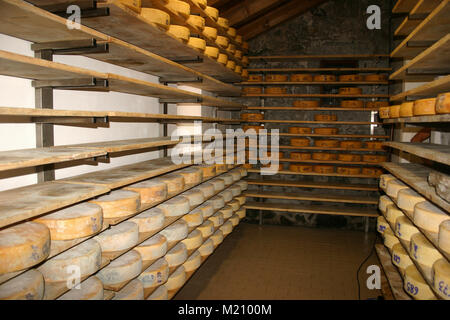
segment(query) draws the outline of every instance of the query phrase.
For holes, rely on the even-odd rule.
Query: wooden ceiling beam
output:
[[[244,0],[240,1],[226,10],[222,11],[222,16],[226,17],[230,21],[230,25],[239,27],[241,25],[255,18],[262,13],[263,13],[280,5],[287,0]]]

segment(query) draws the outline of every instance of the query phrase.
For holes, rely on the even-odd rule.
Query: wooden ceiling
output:
[[[219,15],[226,18],[230,21],[230,26],[234,27],[246,40],[250,39],[270,29],[315,7],[328,0],[208,0],[208,5],[215,7],[219,10]]]

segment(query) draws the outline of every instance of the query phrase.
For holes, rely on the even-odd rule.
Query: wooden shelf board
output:
[[[256,192],[246,191],[245,196],[254,198],[277,199],[289,200],[310,201],[330,202],[337,203],[354,203],[363,204],[378,205],[378,198],[363,196],[356,196],[340,195],[326,194],[314,192],[314,193],[303,192],[289,193],[284,192],[262,191]]]
[[[290,150],[309,150],[320,151],[324,150],[331,151],[337,151],[354,152],[358,151],[359,152],[382,152],[384,153],[388,150],[382,149],[363,149],[365,148],[360,149],[356,149],[338,148],[315,147],[300,147],[290,146],[280,145],[277,147],[281,150],[285,150],[283,149]],[[264,147],[258,147],[261,149]]]
[[[357,99],[358,98],[390,98],[390,95],[384,94],[366,94],[354,95],[334,94],[245,94],[241,97],[248,97],[271,98],[353,98]]]
[[[254,107],[245,107],[245,110],[274,110],[295,111],[352,111],[350,112],[359,111],[378,112],[378,109],[364,108],[352,108],[330,107],[309,108],[289,107],[263,107],[258,106]]]
[[[258,120],[260,121],[248,120],[250,121],[241,120],[241,122],[246,123],[267,123],[288,124],[320,124],[341,125],[382,125],[382,123],[380,122],[375,122],[353,121],[318,121],[296,120]]]
[[[391,72],[393,68],[252,68],[247,70],[249,73],[266,72],[283,72],[288,73],[293,72],[306,73],[310,72],[312,73],[343,72],[357,72],[361,73],[376,72]]]
[[[378,217],[379,215],[377,211],[372,209],[362,208],[352,208],[340,207],[312,205],[309,206],[303,205],[300,207],[296,205],[288,204],[267,203],[267,202],[262,203],[260,202],[247,202],[244,206],[248,209],[262,210],[267,211],[280,211],[296,213],[318,214],[335,215],[355,216],[366,217]]]
[[[341,86],[345,86],[352,85],[350,86],[361,85],[387,85],[390,83],[386,81],[370,82],[371,81],[363,82],[294,82],[290,81],[292,82],[242,82],[237,85],[246,86],[269,85],[296,85],[294,86],[303,85],[320,85]]]
[[[397,1],[394,6],[392,12],[395,13],[407,13],[411,11],[414,7],[416,4],[418,0],[397,0]]]
[[[450,146],[444,145],[431,144],[421,143],[410,143],[396,142],[391,141],[383,143],[385,146],[400,150],[406,152],[410,153],[423,158],[448,165],[450,165]]]
[[[348,134],[327,135],[315,134],[295,134],[283,133],[279,133],[279,136],[294,137],[322,137],[327,138],[325,137],[332,138],[357,138],[378,139],[389,139],[389,136],[381,135],[368,135]],[[272,134],[268,133],[268,137]]]
[[[415,6],[410,10],[408,15],[394,33],[395,36],[408,36],[423,20],[425,15],[427,15],[430,13],[440,4],[441,0],[417,0]]]
[[[378,191],[379,189],[378,185],[357,184],[337,183],[326,182],[306,181],[293,181],[271,180],[260,180],[250,179],[247,181],[249,185],[274,186],[285,187],[310,188],[321,189],[334,189],[345,190],[368,191]]]
[[[285,55],[263,56],[249,56],[249,60],[262,60],[278,62],[278,61],[313,60],[325,60],[330,59],[332,60],[337,59],[341,60],[342,59],[352,59],[350,60],[357,59],[361,60],[368,59],[372,59],[389,58],[389,54],[348,54],[346,55]]]
[[[365,175],[347,175],[335,173],[326,174],[312,173],[303,173],[284,170],[283,171],[279,171],[275,174],[286,175],[293,175],[314,176],[335,177],[356,178],[364,178],[377,179],[379,178],[375,176]],[[251,173],[261,173],[259,169],[249,169],[248,172]]]
[[[330,161],[310,160],[303,160],[284,158],[280,158],[278,161],[281,163],[302,163],[323,164],[344,165],[354,165],[361,166],[359,165],[366,166],[380,166],[380,164],[378,163],[358,162],[338,161]],[[256,159],[250,159],[248,160],[256,161]]]
[[[425,84],[418,87],[396,95],[391,96],[390,101],[403,101],[407,99],[422,98],[430,97],[431,98],[436,96],[441,93],[450,91],[450,75],[448,75],[440,78],[431,82]]]
[[[418,116],[401,118],[389,119],[385,119],[384,118],[383,123],[393,124],[394,123],[443,123],[450,122],[450,114],[442,114],[440,115]]]

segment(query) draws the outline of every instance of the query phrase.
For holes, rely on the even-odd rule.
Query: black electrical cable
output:
[[[375,237],[371,251],[369,254],[361,264],[360,264],[356,274],[356,276],[358,287],[358,300],[361,300],[361,291],[359,278],[359,274],[363,265],[366,263],[373,254],[375,251],[375,247],[378,237],[378,233],[375,233]]]

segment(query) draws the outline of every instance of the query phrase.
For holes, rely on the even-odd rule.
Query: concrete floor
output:
[[[363,232],[343,231],[339,230],[276,226],[263,226],[241,223],[225,240],[178,293],[174,298],[179,300],[190,299],[206,300],[211,299],[230,299],[237,300],[252,299],[299,300],[310,299],[315,300],[358,299],[356,273],[359,266],[367,256],[372,248],[374,237],[373,232],[367,235]],[[367,290],[366,283],[368,276],[366,272],[367,266],[374,264],[380,265],[374,252],[371,257],[361,270],[360,274],[361,292],[361,299],[374,298],[382,294],[380,290]]]

